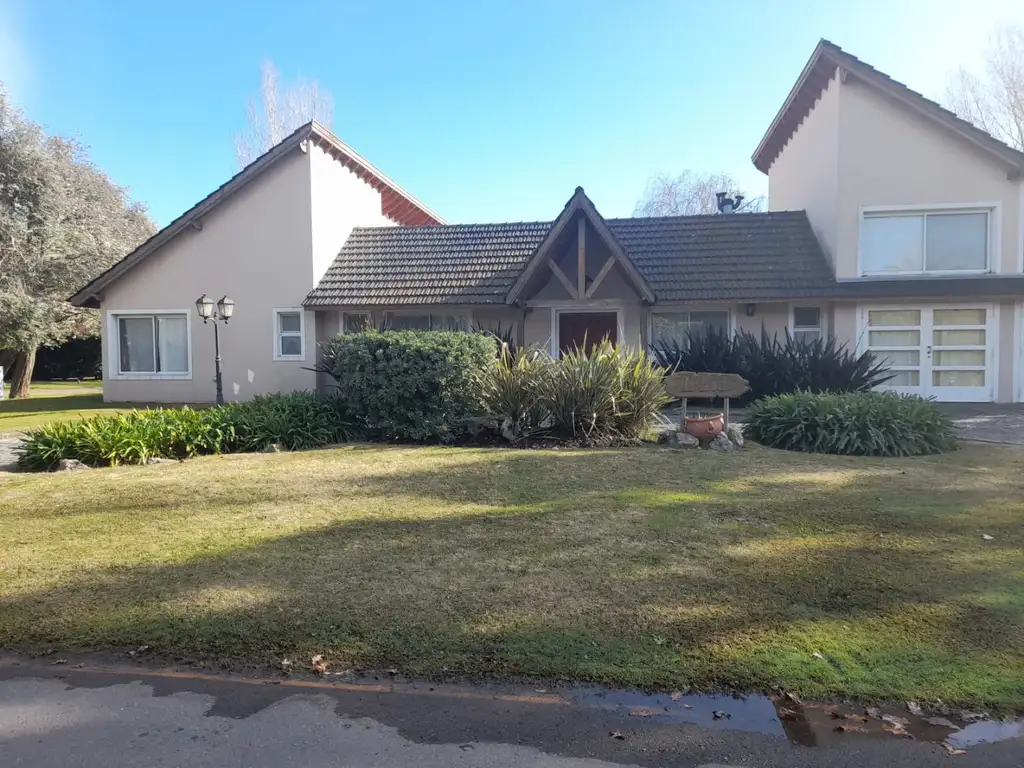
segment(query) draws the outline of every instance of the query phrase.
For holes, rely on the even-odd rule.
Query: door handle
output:
[[[932,347],[930,344],[927,348],[926,352],[927,354],[927,358],[930,359],[932,355]]]

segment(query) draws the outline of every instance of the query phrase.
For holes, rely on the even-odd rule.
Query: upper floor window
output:
[[[873,275],[972,272],[985,272],[991,269],[989,242],[990,212],[982,210],[958,211],[866,213],[862,221],[860,237],[861,275]]]

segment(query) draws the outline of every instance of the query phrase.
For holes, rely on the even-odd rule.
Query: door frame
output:
[[[557,360],[561,355],[559,347],[560,330],[559,319],[561,314],[609,314],[613,312],[616,314],[616,323],[617,343],[621,343],[625,336],[624,323],[624,307],[620,305],[596,306],[589,304],[585,305],[565,303],[551,306],[551,334],[549,348],[550,355]]]
[[[979,402],[998,402],[1000,351],[1000,303],[986,300],[975,302],[937,303],[911,303],[861,304],[857,306],[858,354],[869,349],[867,314],[869,310],[918,310],[933,313],[937,309],[969,309],[986,308],[986,380],[989,393],[989,400]],[[931,366],[929,358],[927,378],[925,374],[923,361],[920,367],[922,375],[920,388],[922,396],[931,397],[937,396],[930,382]],[[927,324],[928,332],[927,344],[924,334],[925,324],[922,313],[922,335],[920,347],[923,355],[925,347],[931,346],[933,327],[932,321]],[[943,400],[942,402],[977,402],[968,400]],[[891,388],[896,392],[902,388]]]

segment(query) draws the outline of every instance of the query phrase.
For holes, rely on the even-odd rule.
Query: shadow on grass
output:
[[[271,457],[258,467],[283,481],[250,488],[238,480],[204,488],[204,512],[348,504],[358,511],[386,499],[393,508],[320,523],[316,527],[211,555],[198,551],[172,564],[114,566],[85,573],[55,587],[0,599],[0,640],[4,645],[115,648],[147,645],[161,653],[227,664],[276,664],[283,657],[325,652],[335,663],[395,667],[420,675],[571,677],[622,685],[762,688],[776,683],[810,694],[903,695],[1024,706],[1024,606],[1020,597],[1022,536],[1018,487],[1005,489],[1008,507],[949,473],[949,464],[881,463],[841,459],[826,464],[851,473],[824,483],[812,479],[822,460],[764,452],[739,459],[649,451],[542,452],[426,449],[416,469],[377,472],[376,461],[332,474],[329,459],[315,485],[287,482],[304,453]],[[190,471],[187,465],[139,470],[153,486],[145,502],[126,494],[75,510],[83,515],[195,508],[196,489],[173,473]],[[415,449],[378,447],[376,457],[399,457]],[[980,517],[992,542],[976,535]],[[828,655],[828,663],[814,664],[814,651]]]

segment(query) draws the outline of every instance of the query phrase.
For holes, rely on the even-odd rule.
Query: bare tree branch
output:
[[[726,174],[710,174],[702,175],[690,170],[684,170],[677,178],[662,173],[649,181],[643,197],[635,207],[634,216],[643,217],[712,214],[718,213],[716,194],[720,192],[737,193],[738,189],[736,182]],[[756,197],[744,201],[737,212],[757,212],[765,209],[764,197]]]
[[[948,84],[945,97],[946,105],[959,116],[1015,148],[1024,152],[1024,26],[1005,26],[997,29],[990,38],[982,74],[977,74],[961,68]]]
[[[239,167],[244,167],[282,140],[298,127],[311,120],[316,120],[330,129],[334,116],[334,101],[330,93],[321,89],[316,81],[297,80],[282,89],[279,72],[271,61],[265,60],[260,67],[261,79],[259,97],[249,99],[246,108],[246,129],[235,135],[235,147]]]

